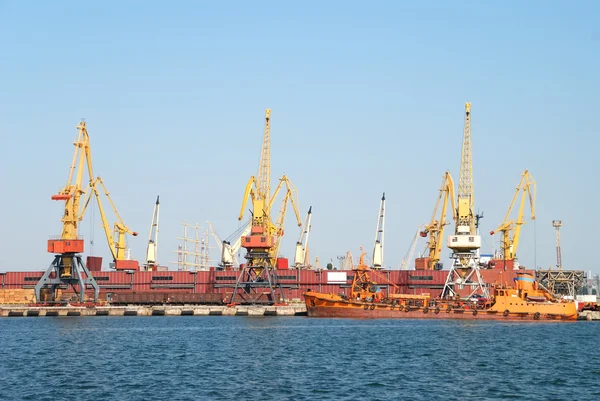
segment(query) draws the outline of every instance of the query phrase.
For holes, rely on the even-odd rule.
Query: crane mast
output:
[[[455,260],[455,264],[462,268],[470,268],[475,267],[478,263],[478,251],[481,245],[481,239],[476,230],[476,217],[474,211],[474,194],[472,164],[471,121],[471,104],[467,102],[465,105],[465,117],[463,137],[461,159],[456,215],[455,230],[454,235],[449,236],[447,245],[453,252],[452,258]]]
[[[504,220],[495,231],[491,231],[489,235],[493,235],[497,232],[501,233],[502,239],[500,255],[489,263],[496,268],[513,268],[515,259],[517,259],[517,251],[519,243],[521,227],[525,222],[523,218],[526,198],[528,198],[531,212],[531,219],[535,221],[535,208],[536,186],[535,181],[527,169],[522,174],[520,182],[512,199]],[[510,215],[520,193],[521,195],[518,212],[516,220],[511,220]]]
[[[150,229],[147,249],[146,256],[146,271],[154,271],[158,265],[157,258],[158,241],[159,225],[159,212],[160,208],[159,197],[158,195],[154,206],[153,215],[152,221]]]
[[[244,265],[241,273],[238,277],[231,300],[233,304],[237,294],[241,302],[247,303],[266,302],[271,304],[280,301],[286,301],[283,297],[283,291],[275,273],[280,241],[284,233],[283,228],[287,207],[287,202],[290,201],[296,215],[299,227],[302,223],[299,216],[297,204],[297,192],[285,174],[280,180],[276,190],[271,195],[270,170],[270,128],[271,110],[267,109],[265,115],[265,124],[259,165],[258,178],[251,176],[246,186],[240,212],[238,219],[242,221],[248,199],[252,199],[252,218],[250,234],[242,237],[242,245],[247,251],[246,258],[248,262]],[[285,185],[286,191],[279,215],[274,224],[271,218],[271,212],[274,201],[280,191]],[[242,293],[237,291],[243,289]]]
[[[271,110],[267,108],[265,115],[265,124],[261,149],[261,155],[258,174],[258,193],[260,198],[264,199],[265,203],[269,203],[271,170],[270,163],[270,122]]]
[[[379,212],[378,222],[376,231],[374,247],[373,256],[373,269],[381,269],[383,265],[384,245],[384,234],[385,212],[385,193],[383,193],[381,200]]]
[[[465,117],[462,144],[459,182],[455,215],[455,231],[452,235],[448,236],[447,245],[452,251],[451,257],[453,261],[452,267],[447,277],[442,293],[442,297],[472,296],[478,294],[485,298],[489,298],[489,291],[482,279],[479,267],[479,250],[482,242],[478,232],[479,219],[483,216],[475,214],[472,156],[471,119],[471,103],[467,102],[465,106]]]
[[[84,243],[78,234],[78,227],[84,216],[85,208],[81,208],[81,196],[85,194],[87,189],[82,188],[84,170],[86,163],[90,181],[93,175],[89,135],[87,129],[86,124],[83,120],[77,127],[78,131],[78,139],[73,143],[75,150],[69,171],[67,183],[59,193],[51,196],[51,200],[64,201],[64,210],[62,220],[62,228],[60,237],[48,240],[48,252],[55,255],[54,259],[35,286],[35,293],[37,302],[41,302],[42,289],[50,288],[50,302],[54,302],[56,298],[56,290],[61,285],[70,285],[76,293],[78,292],[80,302],[84,302],[86,286],[91,286],[94,291],[94,302],[98,302],[99,286],[82,260],[81,255],[84,250]]]
[[[311,228],[312,206],[308,210],[307,216],[303,225],[303,229],[298,240],[296,244],[295,258],[294,263],[295,268],[300,269],[308,267],[309,262],[308,253],[309,253],[308,246],[308,239]]]
[[[440,263],[445,227],[448,223],[446,222],[446,218],[448,203],[449,199],[451,203],[452,218],[456,221],[456,207],[454,191],[454,182],[449,172],[446,172],[443,178],[438,197],[431,220],[420,233],[420,237],[430,237],[427,244],[428,256],[423,258],[417,258],[415,261],[415,268],[418,270],[441,270],[444,264]],[[440,210],[440,216],[438,220],[438,214],[438,210]]]

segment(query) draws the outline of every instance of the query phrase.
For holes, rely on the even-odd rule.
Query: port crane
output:
[[[446,220],[448,202],[450,201],[453,220],[456,220],[456,207],[454,189],[454,183],[449,171],[444,174],[436,203],[431,220],[419,233],[421,237],[429,237],[427,244],[428,256],[415,259],[415,268],[419,270],[442,270],[443,266],[440,262],[444,236],[445,226],[449,224]],[[440,213],[438,220],[438,209]]]
[[[412,260],[414,253],[415,252],[418,239],[420,236],[422,226],[419,226],[414,236],[410,246],[401,262],[400,266],[400,270],[409,270],[409,265],[411,260]]]
[[[272,304],[280,301],[285,302],[281,286],[278,281],[276,273],[276,265],[280,240],[284,233],[283,226],[288,201],[291,203],[297,219],[298,227],[302,225],[298,209],[297,193],[287,176],[283,175],[280,179],[276,189],[271,195],[270,130],[271,110],[267,109],[265,115],[265,124],[258,172],[257,176],[251,176],[246,186],[238,220],[243,220],[248,198],[252,203],[252,216],[250,234],[242,237],[242,245],[247,251],[246,256],[247,262],[243,267],[234,288],[231,299],[233,304],[238,294],[240,301],[246,303],[267,303]],[[271,211],[275,199],[283,186],[286,189],[282,206],[276,222],[272,222]]]
[[[475,210],[472,159],[471,118],[471,103],[467,102],[465,106],[465,115],[459,181],[455,215],[455,231],[452,235],[448,236],[447,245],[452,251],[451,257],[453,261],[452,267],[447,277],[441,297],[451,297],[460,296],[457,290],[466,287],[470,291],[469,298],[476,294],[488,298],[489,292],[481,277],[479,262],[479,250],[482,242],[478,232],[479,219],[483,216],[476,215]]]
[[[146,260],[145,267],[146,271],[154,271],[158,268],[157,256],[158,244],[159,222],[159,215],[160,207],[159,196],[157,196],[153,212],[153,216],[150,230],[146,255]]]
[[[228,238],[224,240],[221,239],[213,227],[211,222],[207,221],[207,223],[216,242],[221,255],[220,268],[225,269],[234,267],[239,268],[239,262],[236,255],[241,246],[242,238],[250,234],[251,225],[249,220],[245,223]]]
[[[93,300],[97,303],[99,292],[99,286],[83,261],[81,255],[84,250],[84,240],[78,236],[79,223],[83,220],[85,210],[81,206],[81,198],[87,191],[82,186],[85,165],[87,167],[88,175],[92,180],[93,174],[89,135],[86,127],[86,123],[82,121],[77,127],[78,131],[78,137],[74,144],[75,150],[69,172],[67,183],[64,188],[56,194],[51,196],[52,200],[64,202],[64,211],[62,219],[62,230],[59,237],[48,240],[48,252],[54,254],[54,259],[35,286],[35,295],[38,303],[42,301],[41,293],[44,288],[50,288],[50,302],[54,302],[56,298],[56,291],[60,285],[71,286],[78,295],[80,302],[84,302],[86,290],[89,285],[94,291]]]
[[[312,205],[308,211],[307,216],[303,225],[303,229],[297,242],[296,246],[294,263],[294,267],[298,269],[308,268],[310,264],[309,256],[308,241],[309,234],[311,229]]]
[[[136,260],[130,260],[127,252],[126,233],[136,237],[138,233],[131,230],[124,223],[101,177],[98,176],[88,184],[90,189],[85,205],[84,212],[91,200],[92,194],[94,194],[96,199],[101,218],[102,224],[113,260],[109,267],[119,270],[139,270],[139,262]],[[114,224],[112,231],[109,225],[98,188],[101,187],[112,208],[117,220]]]
[[[385,193],[383,193],[380,204],[377,227],[376,231],[374,247],[373,254],[373,269],[380,269],[383,267],[384,245],[384,234],[385,212]]]
[[[517,259],[517,251],[520,238],[521,226],[525,224],[524,217],[525,200],[528,198],[531,212],[531,219],[535,221],[535,209],[536,187],[535,181],[527,169],[522,173],[520,182],[513,197],[503,222],[499,226],[496,230],[490,232],[490,236],[500,232],[502,236],[501,250],[494,260],[489,262],[497,268],[513,268],[515,259]],[[520,193],[521,195],[518,212],[516,220],[511,220],[510,215]]]

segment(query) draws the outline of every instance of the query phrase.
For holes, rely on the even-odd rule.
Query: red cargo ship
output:
[[[304,294],[308,317],[390,318],[462,319],[505,320],[563,320],[568,321],[577,320],[578,313],[575,302],[556,299],[546,290],[538,287],[532,272],[521,270],[512,272],[515,276],[513,286],[506,283],[497,283],[489,287],[491,294],[489,298],[475,297],[447,297],[443,298],[438,295],[424,294],[417,295],[393,292],[383,288],[377,282],[371,281],[370,270],[363,262],[364,252],[355,271],[349,295],[344,294],[309,291]]]
[[[206,271],[99,271],[99,263],[94,266],[88,261],[91,273],[100,287],[100,301],[114,301],[117,294],[137,294],[137,298],[131,295],[136,303],[151,303],[167,294],[219,294],[225,303],[229,302],[240,274],[240,270],[223,270],[213,269]],[[281,287],[284,299],[269,300],[273,302],[290,301],[304,302],[304,293],[310,290],[321,293],[334,293],[349,296],[355,274],[355,270],[301,270],[284,268],[276,270],[277,279]],[[449,271],[425,270],[381,270],[376,273],[382,278],[380,288],[384,289],[393,288],[393,293],[415,295],[429,294],[433,298],[441,294]],[[33,289],[43,273],[39,272],[0,272],[0,289]],[[515,271],[493,270],[480,270],[484,281],[492,286],[496,284],[511,283],[516,276]],[[58,286],[62,291],[62,299],[67,301],[73,292],[65,286]],[[202,303],[202,298],[190,298],[188,302],[195,303],[194,299],[198,299],[197,303]],[[211,295],[211,302],[214,302],[214,295]]]

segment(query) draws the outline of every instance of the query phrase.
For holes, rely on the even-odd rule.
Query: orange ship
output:
[[[539,287],[532,274],[527,272],[517,272],[514,288],[504,285],[496,285],[494,293],[490,299],[477,298],[465,299],[446,299],[432,298],[428,295],[386,294],[377,288],[377,283],[370,280],[370,270],[364,263],[364,252],[356,269],[352,284],[350,297],[344,294],[329,294],[310,291],[304,293],[308,317],[388,318],[464,319],[509,320],[551,320],[572,321],[577,320],[578,314],[575,302],[556,299],[551,293]]]

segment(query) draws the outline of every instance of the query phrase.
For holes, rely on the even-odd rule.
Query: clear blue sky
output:
[[[164,264],[174,260],[183,220],[193,223],[211,220],[223,238],[235,230],[244,187],[249,177],[257,172],[265,109],[272,108],[272,180],[285,173],[298,188],[302,218],[311,204],[314,212],[310,245],[312,259],[319,255],[322,265],[349,250],[357,257],[361,244],[371,254],[381,193],[386,191],[387,205],[385,266],[399,267],[418,225],[429,221],[443,173],[448,169],[458,179],[465,101],[471,102],[476,206],[486,214],[481,224],[485,253],[495,243],[489,234],[502,220],[523,170],[528,168],[538,183],[537,220],[524,225],[519,257],[522,265],[547,267],[555,264],[553,219],[561,219],[564,268],[600,271],[595,254],[599,217],[594,207],[599,197],[598,179],[600,64],[600,3],[591,1],[421,2],[396,1],[264,2],[154,1],[44,2],[0,0],[0,155],[3,217],[0,232],[1,270],[43,270],[53,259],[46,251],[46,238],[59,233],[62,205],[49,199],[66,181],[78,121],[85,117],[91,138],[95,172],[104,178],[126,223],[141,236],[129,239],[133,256],[143,261],[155,195],[160,194],[162,203],[159,260]],[[87,240],[95,239],[94,254],[110,259],[97,212],[88,214],[80,232]],[[288,213],[283,251],[291,259],[299,232]]]

